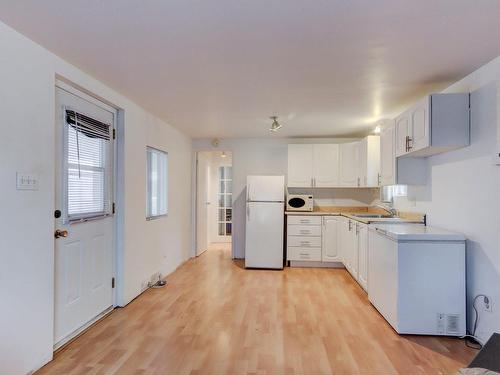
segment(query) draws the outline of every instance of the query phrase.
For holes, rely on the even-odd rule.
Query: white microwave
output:
[[[313,195],[307,195],[291,194],[287,196],[286,207],[287,211],[313,211]]]

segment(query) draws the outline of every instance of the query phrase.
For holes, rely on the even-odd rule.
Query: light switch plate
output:
[[[19,173],[19,171],[16,175],[16,186],[17,190],[38,190],[39,183],[38,176],[37,174],[33,174]]]

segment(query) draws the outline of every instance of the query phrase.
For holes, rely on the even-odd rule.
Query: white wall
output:
[[[424,187],[408,187],[408,198],[398,198],[395,203],[397,208],[427,213],[429,224],[464,233],[467,237],[467,289],[469,328],[473,319],[472,298],[481,293],[491,297],[493,313],[480,312],[477,334],[485,341],[494,331],[500,332],[500,166],[492,164],[493,156],[499,148],[500,123],[498,114],[500,113],[500,57],[456,83],[444,92],[471,92],[471,146],[462,149],[428,158],[428,184]]]
[[[274,138],[271,134],[269,138],[261,139],[244,138],[238,139],[222,139],[217,149],[232,152],[233,170],[233,224],[232,253],[234,258],[244,258],[245,229],[246,176],[251,175],[287,175],[287,156],[289,143],[331,143],[352,141],[352,139],[329,139],[325,138],[319,139],[292,139]],[[318,203],[329,205],[366,205],[373,200],[373,188],[358,193],[346,192],[347,189],[312,189],[309,191],[321,197]],[[214,150],[210,139],[195,139],[193,143],[193,151]]]
[[[158,270],[167,274],[188,258],[190,246],[190,193],[191,143],[190,139],[152,116],[135,104],[16,32],[0,22],[0,111],[1,115],[0,160],[0,294],[2,302],[0,309],[0,369],[1,375],[24,374],[39,367],[51,359],[53,342],[54,270],[53,212],[54,208],[54,134],[55,77],[60,75],[124,110],[124,133],[120,134],[125,157],[122,184],[123,190],[123,205],[118,205],[118,211],[123,217],[124,240],[122,270],[123,282],[118,284],[121,289],[121,303],[127,303],[139,293],[142,280]],[[168,151],[170,159],[169,216],[155,221],[145,222],[145,151],[146,143]],[[40,183],[39,191],[16,191],[15,182],[16,171],[38,174]]]

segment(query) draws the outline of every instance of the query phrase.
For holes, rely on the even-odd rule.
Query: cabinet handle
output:
[[[381,176],[379,172],[377,175],[377,181],[379,187],[381,184]]]
[[[301,243],[300,241],[301,245],[305,246],[310,245],[310,241],[301,241]]]
[[[359,188],[360,184],[360,177],[358,177],[357,180],[357,185]]]
[[[310,221],[306,219],[302,219],[301,218],[300,223],[305,224],[309,224],[310,222]]]
[[[312,176],[311,179],[311,187],[314,187],[313,180]]]
[[[408,136],[408,151],[410,151],[413,147],[413,140],[412,138]],[[411,141],[411,145],[410,143]]]
[[[409,150],[408,148],[409,136],[406,136],[405,139],[406,144],[405,147],[405,152],[408,152]]]
[[[301,257],[305,257],[309,258],[311,256],[309,254],[305,253],[301,253],[299,254]]]
[[[310,230],[300,230],[300,233],[303,234],[310,234]]]
[[[349,219],[348,226],[348,230],[351,231],[352,227],[351,229],[352,225],[352,223]]]

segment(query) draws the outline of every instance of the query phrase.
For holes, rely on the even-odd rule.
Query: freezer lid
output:
[[[284,176],[247,176],[247,201],[260,202],[284,202]]]
[[[465,241],[465,236],[462,234],[453,232],[439,228],[428,226],[421,224],[377,224],[373,225],[370,225],[370,230],[386,236],[397,241],[403,240],[408,241]]]

